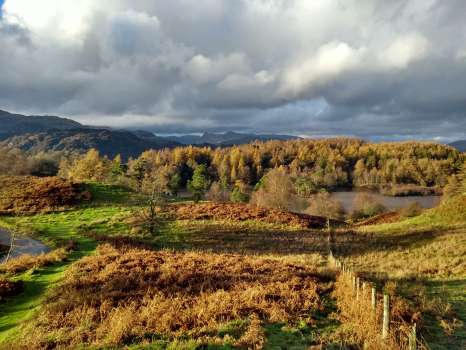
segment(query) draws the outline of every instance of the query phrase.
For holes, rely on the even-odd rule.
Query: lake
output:
[[[383,195],[377,192],[361,191],[339,191],[331,193],[331,198],[340,202],[344,208],[345,212],[349,213],[353,211],[354,201],[358,194],[362,192],[368,194],[378,202],[384,205],[388,210],[394,211],[406,206],[411,203],[416,202],[423,208],[432,208],[436,206],[440,203],[442,197],[433,195],[425,196],[418,196],[396,197]]]
[[[27,254],[30,255],[38,255],[49,252],[51,249],[39,241],[23,236],[20,236],[15,238],[13,253],[12,251],[11,257],[16,257]],[[0,244],[8,246],[10,245],[11,236],[7,230],[0,228]],[[3,262],[4,257],[0,258],[0,262]]]

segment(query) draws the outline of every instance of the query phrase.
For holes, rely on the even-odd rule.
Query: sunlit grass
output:
[[[425,328],[428,334],[429,345],[433,349],[462,349],[466,344],[466,334],[464,326],[466,319],[466,295],[464,291],[466,287],[466,195],[449,201],[439,207],[425,211],[422,215],[395,223],[369,226],[358,228],[359,234],[355,237],[365,243],[344,257],[345,262],[356,270],[367,274],[376,279],[397,281],[399,285],[399,292],[420,302],[426,313],[426,321]]]

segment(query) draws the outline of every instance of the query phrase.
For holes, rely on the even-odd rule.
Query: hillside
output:
[[[462,152],[466,152],[466,140],[460,140],[449,144],[450,146],[454,147],[460,151]]]
[[[64,130],[83,128],[83,125],[75,121],[69,119],[52,116],[27,116],[18,114],[14,114],[0,110],[0,123],[1,127],[0,134],[0,140],[16,135],[20,135],[22,134],[44,132],[51,129]]]
[[[11,137],[0,143],[0,146],[6,146],[20,149],[33,154],[54,151],[83,153],[92,148],[96,149],[103,155],[110,157],[120,154],[124,159],[137,156],[143,152],[150,149],[160,149],[166,147],[173,147],[178,145],[177,143],[156,137],[149,139],[143,139],[128,131],[121,131],[98,129],[83,129],[63,130],[50,130],[45,132],[31,133]]]
[[[0,225],[30,233],[56,250],[41,256],[13,260],[0,269],[0,279],[24,282],[24,293],[10,296],[4,303],[0,320],[0,346],[19,345],[23,348],[71,348],[75,347],[181,349],[285,349],[334,348],[336,338],[345,349],[362,348],[365,338],[357,338],[360,331],[376,340],[380,322],[373,327],[344,312],[345,292],[340,283],[342,277],[327,265],[328,232],[302,225],[301,218],[291,213],[269,212],[269,220],[266,212],[247,210],[244,205],[223,203],[176,203],[169,205],[155,235],[148,234],[139,214],[142,195],[120,187],[92,183],[85,188],[91,193],[92,202],[67,209],[63,212],[39,213],[29,216],[5,216],[0,218]],[[465,197],[458,197],[420,215],[397,223],[353,228],[337,227],[333,239],[335,254],[362,277],[390,290],[394,301],[392,331],[419,319],[420,350],[426,342],[432,350],[463,349],[464,287]],[[87,319],[88,327],[80,329],[81,319]],[[399,350],[407,348],[400,345],[386,348]],[[381,349],[376,342],[370,349]]]
[[[117,154],[121,154],[123,158],[135,157],[150,149],[159,149],[167,147],[175,147],[179,145],[197,145],[226,146],[247,144],[253,141],[284,140],[296,139],[297,137],[286,135],[267,135],[245,134],[232,132],[222,133],[205,133],[201,136],[189,135],[166,137],[157,136],[153,133],[143,130],[120,130],[104,127],[94,127],[83,125],[78,122],[68,119],[55,116],[30,116],[15,114],[0,110],[0,122],[2,126],[0,133],[0,146],[6,146],[21,149],[32,154],[36,154],[40,152],[58,151],[82,153],[91,148],[95,148],[103,155],[113,157]]]
[[[287,140],[298,139],[299,137],[289,135],[267,134],[251,134],[231,132],[223,133],[209,133],[207,132],[200,136],[196,135],[186,135],[165,137],[166,139],[178,142],[185,145],[213,145],[226,146],[246,144],[257,140],[261,141],[278,140]]]

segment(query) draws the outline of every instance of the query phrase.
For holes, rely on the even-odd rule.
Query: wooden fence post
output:
[[[358,276],[356,279],[356,300],[359,300],[360,290],[360,279]]]
[[[384,304],[383,305],[383,320],[382,335],[382,339],[385,340],[388,338],[389,334],[390,314],[390,298],[388,294],[384,294],[383,299]]]
[[[409,336],[409,350],[417,350],[417,334],[416,323],[414,323],[412,330]]]
[[[376,309],[376,287],[374,286],[371,288],[372,292],[371,303],[372,309],[375,313]]]

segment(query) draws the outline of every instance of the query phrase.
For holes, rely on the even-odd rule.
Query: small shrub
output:
[[[358,220],[379,215],[387,211],[386,207],[380,203],[376,201],[374,197],[369,194],[361,192],[357,195],[354,200],[353,207],[353,212],[351,215],[351,219],[355,221]]]
[[[10,177],[2,176],[0,179],[0,213],[9,214],[33,214],[33,213],[50,211],[62,209],[77,204],[82,200],[90,200],[89,193],[84,191],[82,187],[67,180],[63,180],[55,177],[41,178],[29,176],[21,177],[22,176]]]
[[[423,209],[419,203],[417,202],[413,202],[400,209],[399,213],[402,217],[406,217],[406,218],[410,217],[414,217],[419,215],[422,213]]]
[[[321,192],[316,195],[312,197],[312,200],[307,212],[312,215],[321,216],[332,219],[337,220],[343,220],[345,213],[342,204],[339,202],[331,199],[329,192]]]
[[[217,202],[226,202],[230,199],[230,194],[228,190],[224,188],[221,183],[217,182],[213,182],[209,190],[206,194],[206,199],[210,201]]]
[[[240,187],[235,187],[232,192],[230,196],[230,198],[231,202],[236,203],[246,203],[248,202],[250,197],[249,196],[248,194],[242,191]]]
[[[5,273],[15,274],[19,273],[35,268],[37,268],[53,264],[59,262],[64,261],[67,257],[69,251],[65,248],[59,248],[49,253],[36,256],[27,255],[23,255],[19,257],[11,259],[7,262],[0,265],[0,272]]]
[[[23,282],[21,281],[9,281],[4,279],[0,279],[0,301],[1,301],[8,297],[19,295],[23,290]]]
[[[326,226],[327,222],[325,218],[308,215],[254,206],[241,203],[203,203],[199,204],[180,204],[167,207],[168,214],[173,214],[178,220],[224,220],[239,221],[254,220],[259,222],[263,222],[296,226],[303,228],[321,228]]]

